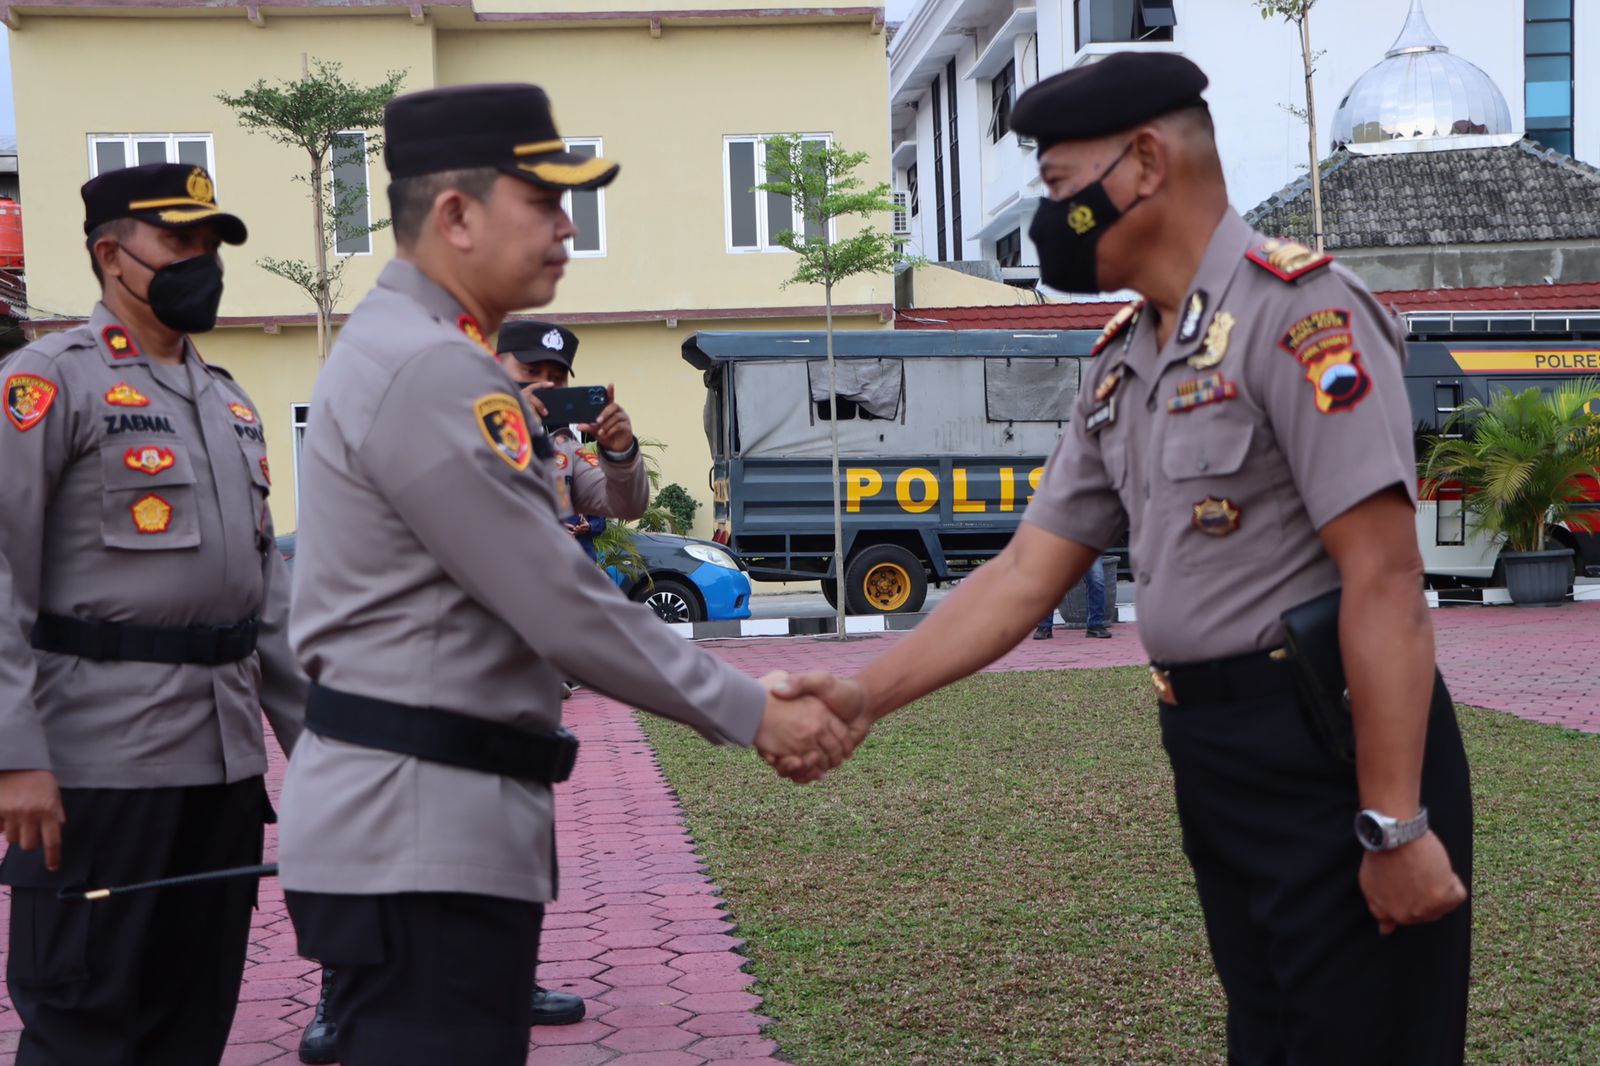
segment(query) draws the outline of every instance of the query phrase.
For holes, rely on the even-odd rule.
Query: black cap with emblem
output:
[[[537,185],[560,190],[600,188],[614,179],[619,167],[613,162],[568,151],[556,128],[547,94],[536,85],[511,83],[455,86],[412,93],[394,98],[385,106],[385,164],[392,178],[397,180],[455,169],[492,168]]]
[[[527,320],[506,322],[502,327],[497,338],[497,353],[513,355],[520,362],[531,365],[543,362],[554,362],[565,366],[568,371],[572,370],[578,344],[577,336],[566,328],[550,322]]]
[[[238,217],[221,211],[216,202],[213,182],[204,168],[186,164],[155,163],[106,171],[82,186],[81,193],[85,206],[84,232],[90,234],[106,223],[125,218],[131,218],[169,229],[181,229],[209,223],[215,225],[221,239],[230,244],[243,244],[247,238],[247,228]]]
[[[1209,84],[1206,75],[1191,61],[1177,54],[1158,52],[1117,52],[1089,65],[1073,68],[1039,82],[1021,94],[1013,109],[1009,124],[1019,135],[1036,139],[1039,153],[1062,141],[1090,139],[1121,131],[1183,108],[1206,106],[1200,92]]]

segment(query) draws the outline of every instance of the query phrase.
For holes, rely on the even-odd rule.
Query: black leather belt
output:
[[[309,693],[305,724],[312,732],[331,739],[485,773],[550,784],[565,782],[573,771],[579,745],[577,739],[564,728],[551,732],[535,732],[438,708],[413,706],[342,692],[313,684]]]
[[[1295,691],[1296,683],[1293,667],[1286,653],[1280,649],[1199,663],[1166,665],[1156,664],[1150,667],[1151,678],[1161,702],[1169,706],[1191,706],[1212,705],[1245,700],[1264,695]]]
[[[207,665],[218,665],[242,660],[255,652],[260,620],[252,618],[228,626],[159,626],[75,618],[43,613],[36,620],[31,639],[34,649],[98,660]]]

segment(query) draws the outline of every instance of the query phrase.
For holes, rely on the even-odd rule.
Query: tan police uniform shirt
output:
[[[1317,536],[1323,525],[1375,494],[1398,484],[1417,498],[1412,421],[1403,379],[1404,332],[1352,274],[1298,246],[1262,237],[1230,210],[1219,224],[1197,271],[1177,327],[1158,352],[1154,316],[1144,312],[1118,330],[1115,320],[1081,390],[1074,421],[1050,459],[1024,520],[1090,547],[1104,550],[1130,529],[1140,635],[1153,662],[1170,664],[1213,660],[1282,646],[1281,613],[1338,586],[1340,576]]]
[[[242,389],[187,348],[184,365],[168,366],[149,361],[102,304],[85,326],[48,335],[0,363],[6,410],[0,433],[0,549],[10,575],[0,574],[0,605],[11,604],[0,630],[0,770],[47,769],[67,788],[141,788],[233,782],[266,772],[262,710],[285,749],[292,748],[303,718],[306,682],[287,645],[288,573],[275,548],[268,502],[270,478],[261,416]],[[219,666],[95,660],[32,650],[30,633],[39,613],[158,626],[228,625],[259,615],[261,627],[256,655]]]
[[[636,451],[632,459],[620,463],[611,461],[595,451],[585,450],[575,441],[563,437],[550,439],[554,452],[548,461],[552,474],[556,479],[559,513],[564,516],[572,514],[595,515],[633,521],[642,516],[648,506],[650,487],[642,453]]]
[[[607,696],[684,721],[716,743],[752,744],[766,701],[761,685],[682,640],[642,605],[630,604],[560,525],[553,472],[535,457],[526,429],[530,414],[499,364],[463,332],[464,309],[414,265],[396,260],[351,316],[316,386],[302,458],[292,642],[312,679],[334,690],[406,704],[441,708],[529,729],[551,730],[561,723],[561,680],[570,677]],[[281,879],[286,889],[328,893],[464,892],[533,901],[553,898],[553,795],[545,786],[338,742],[307,733],[285,779],[280,831]]]

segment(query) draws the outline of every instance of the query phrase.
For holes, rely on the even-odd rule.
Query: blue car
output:
[[[737,620],[750,618],[751,583],[738,560],[722,546],[711,542],[662,533],[638,532],[634,544],[644,561],[645,573],[627,578],[614,566],[606,566],[607,572],[631,600],[648,604],[666,622]]]

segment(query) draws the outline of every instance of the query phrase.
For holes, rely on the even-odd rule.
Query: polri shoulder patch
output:
[[[1143,306],[1143,300],[1128,304],[1120,309],[1107,324],[1092,348],[1091,355],[1097,355],[1114,339],[1118,336],[1134,322]]]
[[[1247,251],[1246,258],[1286,282],[1291,282],[1326,266],[1332,262],[1332,256],[1324,254],[1319,255],[1307,247],[1296,242],[1278,239],[1272,239]]]
[[[6,380],[4,394],[6,418],[20,431],[27,431],[42,421],[60,391],[55,383],[44,377],[32,374],[14,374]]]
[[[480,431],[489,445],[501,459],[518,471],[527,470],[532,457],[532,440],[525,421],[520,403],[508,394],[496,392],[475,400],[474,408]]]

